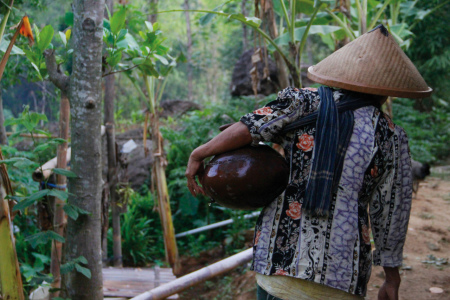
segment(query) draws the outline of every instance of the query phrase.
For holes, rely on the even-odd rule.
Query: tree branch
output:
[[[54,51],[50,49],[48,49],[44,51],[44,56],[48,73],[49,75],[50,81],[62,91],[64,92],[68,92],[69,82],[69,77],[64,74],[60,71],[55,58]]]

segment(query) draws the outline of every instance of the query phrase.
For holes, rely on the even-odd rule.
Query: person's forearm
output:
[[[207,143],[198,147],[192,152],[191,156],[197,160],[202,160],[208,157],[229,151],[240,148],[249,144],[253,141],[250,133],[246,125],[241,122],[237,122],[215,137]]]

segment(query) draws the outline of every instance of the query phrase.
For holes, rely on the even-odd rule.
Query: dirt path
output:
[[[400,299],[408,300],[411,299],[450,299],[450,264],[438,266],[435,264],[426,264],[421,261],[434,261],[429,259],[429,254],[437,258],[450,258],[450,181],[431,177],[420,185],[419,192],[413,201],[412,210],[404,252],[404,269],[401,275],[402,281],[400,289]],[[384,281],[382,267],[374,267],[372,271],[372,276],[368,286],[368,294],[366,299],[374,300],[377,299],[378,288]],[[438,287],[443,289],[445,293],[439,294],[432,294],[429,290],[430,287]],[[412,270],[406,270],[409,266]]]
[[[402,281],[400,291],[400,300],[450,299],[450,263],[439,265],[436,261],[450,258],[450,178],[443,179],[431,177],[421,183],[417,196],[413,199],[413,203],[407,238],[404,251],[404,265],[401,274]],[[180,295],[180,299],[252,300],[256,299],[256,291],[254,273],[241,268],[220,278],[202,284]],[[379,288],[384,280],[384,273],[381,267],[373,267],[366,300],[376,300]],[[442,294],[431,294],[429,287],[438,287],[444,289]],[[203,265],[191,266],[195,269],[203,267]],[[430,263],[422,263],[426,260]]]

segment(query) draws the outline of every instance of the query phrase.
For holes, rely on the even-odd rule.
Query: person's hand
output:
[[[389,268],[385,267],[386,280],[385,281],[381,287],[378,294],[378,300],[398,300],[399,298],[399,288],[401,280],[400,277],[399,273],[398,268]]]
[[[203,159],[202,159],[195,157],[194,152],[190,155],[185,175],[187,178],[187,186],[189,190],[193,196],[198,196],[196,195],[201,194],[205,195],[205,193],[202,187],[198,185],[197,181],[196,180],[196,176],[202,175],[204,171],[204,168]]]

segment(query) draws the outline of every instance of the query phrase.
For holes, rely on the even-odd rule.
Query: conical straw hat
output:
[[[384,26],[380,25],[335,52],[317,64],[308,69],[308,78],[314,81],[328,86],[341,88],[353,91],[371,94],[389,96],[413,98],[420,98],[427,97],[431,94],[432,90],[427,84],[411,61],[402,50]]]

